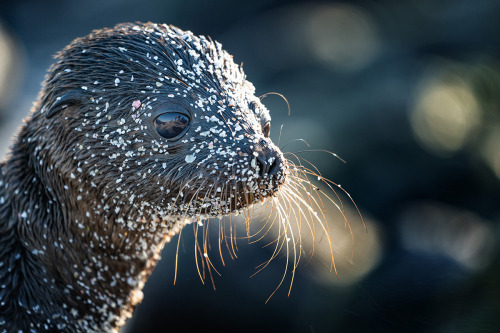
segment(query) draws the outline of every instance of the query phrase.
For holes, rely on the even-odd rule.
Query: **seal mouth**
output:
[[[197,219],[201,215],[208,217],[219,217],[236,213],[249,208],[253,205],[279,195],[280,190],[285,183],[289,173],[289,164],[279,149],[266,148],[257,150],[237,153],[240,158],[232,165],[208,162],[197,166],[199,172],[193,177],[193,171],[184,174],[191,174],[191,178],[185,180],[182,175],[183,182],[174,189],[171,185],[164,188],[170,188],[171,193],[179,193],[176,197],[165,197],[168,208],[173,214]]]
[[[239,212],[250,207],[254,204],[261,202],[278,195],[287,178],[288,172],[288,167],[287,163],[280,160],[280,158],[276,158],[271,164],[272,168],[268,168],[260,167],[257,162],[257,168],[251,172],[233,172],[223,177],[215,177],[213,173],[217,169],[206,169],[198,176],[196,180],[181,187],[179,191],[180,195],[173,199],[170,207],[176,215],[183,215],[187,217],[197,217],[201,215],[208,217],[219,217],[228,215]],[[221,170],[217,170],[220,175]]]
[[[260,154],[253,159],[251,164],[255,166],[255,172],[248,177],[239,178],[235,175],[230,176],[231,181],[225,185],[225,191],[220,193],[220,197],[225,205],[227,214],[238,212],[242,210],[247,209],[254,204],[261,202],[278,195],[281,188],[285,183],[288,172],[288,166],[286,162],[281,160],[280,156],[269,157],[265,158]]]
[[[185,195],[186,203],[190,207],[189,210],[198,214],[215,217],[223,216],[238,212],[248,208],[254,204],[261,202],[278,194],[283,183],[275,179],[268,184],[262,183],[249,183],[231,182],[222,186],[208,186],[209,189],[195,193]]]
[[[241,210],[249,207],[253,204],[264,201],[267,199],[277,195],[278,194],[282,184],[278,184],[276,179],[268,184],[262,183],[256,185],[249,190],[248,184],[240,184],[241,188],[235,191],[236,193],[230,202],[230,207],[232,207],[232,212]]]

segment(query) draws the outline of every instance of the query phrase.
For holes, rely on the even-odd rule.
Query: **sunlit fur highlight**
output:
[[[201,219],[193,222],[193,230],[195,235],[194,252],[197,271],[200,278],[204,284],[208,278],[216,289],[213,274],[221,275],[210,258],[209,253],[212,249],[209,232],[209,223],[217,223],[218,232],[216,248],[223,266],[225,263],[223,251],[224,246],[232,260],[237,259],[237,240],[245,240],[252,244],[264,242],[263,247],[274,246],[273,252],[267,260],[256,267],[256,271],[251,277],[256,275],[270,265],[280,254],[284,254],[285,262],[282,278],[267,299],[266,304],[286,280],[287,275],[291,274],[288,290],[288,296],[291,292],[296,270],[303,257],[303,253],[309,251],[306,259],[308,264],[314,255],[317,236],[322,241],[326,241],[330,250],[330,271],[338,277],[338,273],[335,262],[332,237],[325,205],[333,205],[342,217],[349,232],[354,247],[354,236],[344,206],[341,196],[346,196],[356,209],[361,220],[366,230],[366,224],[359,209],[349,193],[338,184],[322,176],[320,172],[312,162],[298,155],[302,152],[311,151],[324,152],[344,162],[345,161],[332,152],[324,150],[306,150],[293,153],[284,153],[289,170],[285,181],[275,196],[263,198],[260,205],[248,203],[247,207],[236,213],[214,219]],[[238,215],[244,216],[246,235],[241,237],[236,234],[236,219]],[[176,283],[179,257],[179,246],[182,234],[181,229],[177,241],[174,283]],[[226,201],[232,194],[237,195],[228,185],[226,191],[222,190],[220,196],[222,201]],[[309,250],[303,248],[304,237],[312,237],[312,246]],[[268,239],[272,228],[278,228],[278,235],[274,238]],[[219,184],[214,182],[211,190],[206,192],[204,199],[208,198],[212,192]],[[205,216],[216,216],[219,212],[211,210]],[[257,225],[257,232],[251,232],[251,226]],[[282,97],[289,104],[283,95],[276,93],[271,93]],[[190,202],[185,209],[189,210]],[[202,188],[208,183],[204,182]]]

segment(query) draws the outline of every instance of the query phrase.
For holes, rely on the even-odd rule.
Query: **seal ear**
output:
[[[80,104],[82,96],[81,92],[72,90],[66,93],[60,97],[58,97],[54,103],[45,111],[45,117],[48,119],[52,117],[57,113],[63,110],[72,105]]]

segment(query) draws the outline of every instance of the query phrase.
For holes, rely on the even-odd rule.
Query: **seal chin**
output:
[[[273,149],[253,154],[246,154],[248,168],[234,170],[214,167],[204,170],[194,183],[179,190],[183,197],[178,197],[172,208],[180,215],[192,217],[202,216],[209,217],[218,217],[240,212],[250,207],[254,204],[262,202],[277,195],[287,179],[289,171],[288,163],[281,152]]]
[[[223,188],[220,187],[216,189],[217,196],[211,201],[212,213],[208,210],[209,215],[226,215],[239,212],[253,205],[264,201],[277,195],[287,179],[288,172],[288,164],[280,152],[272,157],[260,155],[253,160],[252,165],[255,165],[255,169],[251,169],[244,175],[229,177],[231,180],[225,183]]]

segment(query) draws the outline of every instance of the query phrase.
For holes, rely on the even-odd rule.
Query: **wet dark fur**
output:
[[[194,65],[193,58],[184,51],[190,44],[181,30],[148,24],[134,30],[134,23],[97,31],[75,41],[60,53],[45,80],[38,101],[16,137],[9,156],[0,166],[0,332],[37,331],[111,331],[122,325],[140,299],[137,294],[155,266],[164,243],[181,227],[183,219],[225,214],[236,211],[277,191],[286,168],[282,155],[262,133],[262,127],[270,119],[266,109],[244,89],[244,99],[234,100],[229,89],[221,86],[221,78],[203,70],[203,77],[179,74],[174,62],[181,58],[186,69]],[[196,103],[205,105],[206,111],[193,111],[191,129],[181,141],[164,143],[155,136],[148,120],[163,109],[175,104],[192,112]],[[219,128],[233,128],[237,122],[243,129],[239,140],[228,131],[227,140],[212,133],[206,139],[193,131],[197,127],[209,132],[212,124],[201,115],[217,115]],[[200,43],[207,59],[219,57],[222,49],[204,37]],[[205,147],[211,139],[221,149],[212,156],[204,149],[196,155],[193,147]],[[271,156],[278,160],[273,164],[278,175],[273,177],[263,172]],[[244,165],[261,190],[243,179]],[[240,69],[225,61],[220,71],[232,72]],[[143,117],[145,128],[134,128],[134,117]],[[177,44],[167,43],[161,33],[170,33]],[[130,106],[138,99],[143,105],[140,110]],[[167,97],[177,89],[185,92],[172,98]],[[193,162],[184,160],[189,153],[197,158]],[[208,96],[216,96],[214,103],[208,103]],[[211,207],[204,207],[202,202],[212,202]],[[229,158],[233,166],[223,167]],[[251,163],[257,155],[257,168]],[[121,143],[122,138],[131,140],[125,144]],[[242,114],[235,116],[235,110],[241,110]],[[153,43],[145,43],[147,35]],[[223,152],[235,152],[232,157]]]

